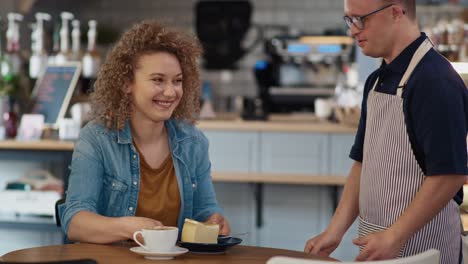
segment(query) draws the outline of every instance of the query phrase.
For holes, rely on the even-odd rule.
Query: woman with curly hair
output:
[[[229,225],[217,203],[210,175],[211,166],[208,155],[208,142],[204,134],[193,126],[199,110],[200,80],[197,60],[201,54],[200,42],[186,34],[163,26],[154,21],[145,21],[135,25],[125,33],[110,52],[100,71],[91,100],[93,120],[83,128],[73,154],[66,201],[59,209],[63,230],[70,240],[97,243],[109,243],[132,238],[135,231],[156,226],[178,226],[180,231],[185,218],[220,224],[220,234],[230,233]]]

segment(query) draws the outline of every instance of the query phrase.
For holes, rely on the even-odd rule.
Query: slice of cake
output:
[[[216,244],[218,236],[219,230],[219,224],[206,224],[190,219],[186,218],[184,224],[181,239],[183,242],[198,243],[209,243]]]

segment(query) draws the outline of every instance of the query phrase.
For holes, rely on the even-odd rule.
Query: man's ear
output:
[[[392,9],[392,14],[394,19],[397,20],[401,19],[403,15],[404,16],[406,12],[400,5],[395,5],[391,7]]]

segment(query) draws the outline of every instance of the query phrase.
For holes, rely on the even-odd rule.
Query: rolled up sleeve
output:
[[[75,146],[70,169],[71,169],[65,203],[59,206],[59,215],[61,220],[63,233],[67,234],[70,223],[75,214],[81,211],[87,211],[97,213],[97,206],[102,187],[103,169],[102,155],[100,155],[100,148],[95,135],[89,130],[83,130],[79,139]]]

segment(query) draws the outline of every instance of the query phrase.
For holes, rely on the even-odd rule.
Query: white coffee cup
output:
[[[176,227],[162,226],[164,227],[157,227],[140,230],[142,231],[137,231],[133,234],[133,238],[136,243],[146,250],[152,252],[170,252],[175,246],[178,236],[178,228]],[[144,240],[144,244],[138,241],[137,237],[138,233],[142,235]]]
[[[315,110],[315,114],[318,118],[325,119],[329,117],[332,113],[333,109],[333,101],[329,99],[325,99],[319,98],[317,99],[315,99],[314,106]]]

